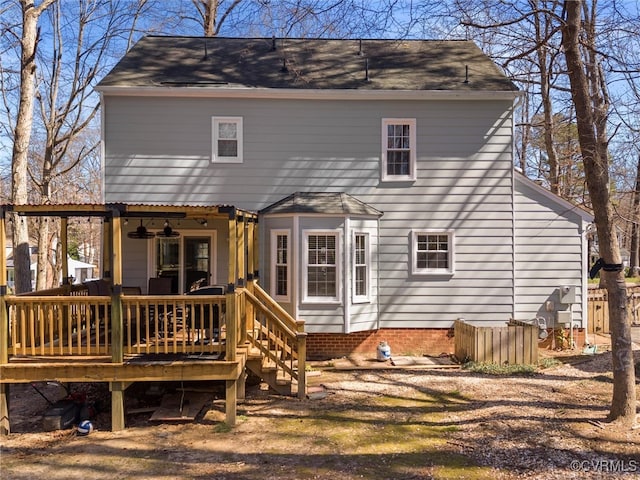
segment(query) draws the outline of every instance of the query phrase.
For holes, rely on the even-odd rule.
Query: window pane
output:
[[[387,154],[387,175],[410,175],[410,152],[406,151],[396,151],[390,150]]]
[[[287,275],[287,266],[277,266],[276,269],[276,294],[280,296],[287,296],[288,292]]]
[[[355,294],[359,296],[367,296],[367,280],[366,276],[367,268],[366,266],[357,266],[355,270]]]
[[[218,155],[224,157],[237,157],[238,153],[238,146],[236,140],[218,140]]]
[[[221,122],[218,125],[218,139],[237,139],[237,123]]]

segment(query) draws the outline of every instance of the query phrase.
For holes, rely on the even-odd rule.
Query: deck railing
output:
[[[110,297],[68,296],[29,296],[6,297],[9,319],[9,353],[18,356],[62,356],[107,355],[109,348],[107,331],[108,325],[98,321],[94,312],[107,309],[110,302]]]
[[[298,382],[298,396],[304,396],[306,386],[306,334],[304,330],[304,322],[296,320],[255,283],[251,288],[244,291],[246,300],[245,305],[253,307],[255,319],[252,327],[247,329],[249,343],[256,348],[286,376]]]
[[[278,377],[298,383],[298,395],[306,395],[306,335],[303,322],[294,319],[254,282],[244,288],[236,288],[234,292],[223,295],[138,295],[90,296],[80,290],[72,292],[67,288],[45,292],[49,295],[22,295],[5,297],[9,328],[8,355],[16,357],[71,357],[78,358],[111,356],[113,362],[122,362],[122,355],[154,355],[173,354],[207,356],[235,362],[240,347],[247,345],[258,349],[265,360],[263,364],[277,372]]]
[[[113,330],[111,314],[112,297],[102,296],[74,295],[70,296],[26,295],[6,297],[9,319],[9,354],[17,356],[102,356],[111,354],[111,334]],[[226,323],[224,295],[185,296],[181,295],[162,296],[122,295],[122,344],[124,354],[155,354],[184,353],[221,355],[225,351]]]

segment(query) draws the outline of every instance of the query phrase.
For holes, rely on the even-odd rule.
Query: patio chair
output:
[[[93,280],[84,283],[84,285],[87,289],[89,296],[111,296],[111,288],[109,282],[103,279],[99,279]],[[92,306],[90,309],[91,315],[90,324],[90,328],[94,328],[104,320],[106,316],[110,315],[110,310],[103,305],[98,307]]]
[[[148,282],[148,294],[156,296],[167,295],[172,295],[172,279],[169,277],[151,277]],[[169,305],[166,312],[164,305],[157,305],[158,310],[157,313],[158,317],[162,319],[166,318],[167,322],[166,327],[168,331],[172,331],[173,313],[172,309]],[[155,324],[154,320],[156,313],[156,305],[151,304],[149,307],[149,321],[152,328],[152,333],[157,333],[154,331]],[[156,332],[159,334],[162,332]]]
[[[186,322],[189,329],[202,329],[212,332],[212,341],[218,341],[220,332],[220,309],[217,304],[213,306],[212,316],[209,305],[204,305],[201,309],[197,304],[193,312],[189,312]],[[210,285],[202,287],[186,293],[186,295],[225,295],[225,286]]]

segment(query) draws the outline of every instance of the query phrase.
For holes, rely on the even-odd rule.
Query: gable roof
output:
[[[266,38],[178,37],[147,36],[139,41],[98,85],[98,90],[110,90],[114,88],[153,87],[196,87],[214,89],[245,88],[256,89],[273,89],[392,90],[431,91],[435,90],[516,92],[517,88],[472,41],[391,40],[278,39]]]
[[[345,193],[317,192],[297,192],[261,210],[259,214],[314,214],[337,215],[359,215],[380,217],[384,214],[376,209]]]

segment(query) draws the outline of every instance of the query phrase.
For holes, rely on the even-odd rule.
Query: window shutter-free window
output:
[[[334,233],[315,233],[310,232],[305,233],[306,259],[305,291],[304,296],[307,301],[318,301],[322,302],[331,301],[339,301],[339,280],[338,261],[339,257],[338,242],[338,234]]]
[[[367,234],[361,233],[355,233],[353,237],[353,302],[365,302],[369,301],[370,270],[369,251],[369,238]]]
[[[383,181],[407,181],[416,179],[416,119],[382,119],[382,131],[381,176]]]
[[[413,274],[450,274],[454,273],[454,235],[452,231],[430,231],[413,231],[411,236],[412,262],[411,270]]]
[[[290,234],[288,230],[273,230],[271,234],[272,268],[271,287],[273,297],[280,301],[289,301],[290,269],[289,265],[290,253],[290,247],[289,240]]]
[[[242,163],[243,159],[243,140],[242,117],[213,117],[212,122],[212,135],[213,139],[212,144],[212,163]]]

